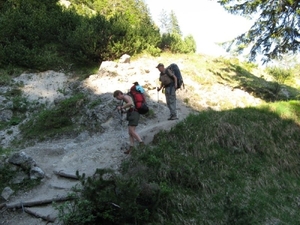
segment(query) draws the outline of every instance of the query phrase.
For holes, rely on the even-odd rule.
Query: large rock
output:
[[[44,172],[41,168],[37,167],[32,167],[30,171],[30,179],[33,180],[37,179],[41,179],[45,177],[45,173]]]
[[[33,158],[29,156],[26,153],[22,152],[21,152],[13,154],[9,159],[8,162],[12,164],[17,165],[23,168],[24,169],[29,169],[37,165]]]
[[[5,187],[2,192],[1,195],[2,199],[6,201],[8,201],[10,197],[14,192],[10,187]]]
[[[125,54],[121,56],[119,60],[120,63],[130,63],[130,55],[126,54]]]
[[[8,109],[0,111],[0,121],[2,122],[6,122],[10,121],[13,115],[13,112],[10,110],[6,110]]]
[[[13,184],[19,184],[23,183],[24,180],[28,179],[28,174],[27,174],[24,172],[22,171],[21,171],[17,172],[17,173],[10,182]]]

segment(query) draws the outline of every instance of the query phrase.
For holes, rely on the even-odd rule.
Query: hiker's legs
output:
[[[165,89],[166,101],[168,107],[170,111],[171,117],[173,116],[175,117],[177,116],[176,107],[176,96],[175,87],[171,85],[170,87],[166,87]]]
[[[130,141],[130,146],[134,146],[134,140],[136,140],[140,142],[142,142],[141,138],[140,137],[136,132],[136,126],[138,125],[140,114],[138,112],[134,111],[130,112],[129,111],[127,115],[128,123],[128,130]]]
[[[137,140],[138,142],[142,142],[142,140],[138,134],[136,132],[136,126],[128,126],[128,130],[130,141],[130,146],[134,146],[134,140]]]

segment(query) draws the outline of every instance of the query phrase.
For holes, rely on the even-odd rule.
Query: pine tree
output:
[[[300,26],[300,0],[284,0],[280,1],[268,0],[263,1],[259,0],[247,0],[243,1],[229,0],[219,0],[218,2],[230,13],[244,16],[249,18],[252,17],[258,17],[252,27],[245,33],[235,38],[230,44],[230,49],[233,46],[238,46],[238,51],[241,53],[247,47],[251,46],[250,55],[250,60],[255,60],[257,54],[263,54],[263,60],[268,61],[272,59],[279,58],[284,54],[292,52],[295,53],[300,50],[300,34],[299,30]]]
[[[170,23],[171,33],[178,34],[179,34],[181,37],[182,33],[180,29],[179,23],[176,15],[174,11],[172,10],[170,13]]]

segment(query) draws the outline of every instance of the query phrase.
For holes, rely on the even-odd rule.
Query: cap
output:
[[[163,68],[164,64],[160,63],[159,63],[156,68],[158,68],[162,66]]]
[[[139,85],[139,83],[137,82],[132,83],[135,85]]]

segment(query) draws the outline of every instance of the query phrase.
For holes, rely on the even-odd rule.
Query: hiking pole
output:
[[[126,147],[125,137],[123,123],[123,111],[119,109],[118,110],[118,106],[116,106],[115,111],[117,108],[117,112],[119,120],[119,124],[121,127],[121,131],[119,137],[119,139],[120,137],[122,141],[121,144],[121,150],[124,150]]]
[[[158,87],[156,87],[157,95],[157,103],[159,103],[159,94]]]

